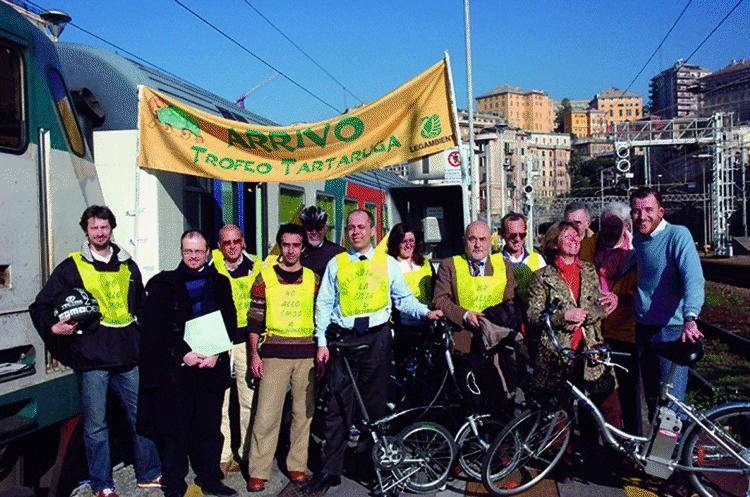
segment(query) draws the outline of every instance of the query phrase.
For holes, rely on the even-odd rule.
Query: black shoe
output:
[[[329,488],[337,486],[341,484],[341,477],[338,475],[334,475],[326,473],[320,473],[311,480],[301,489],[307,494],[313,494],[322,495],[326,493]]]
[[[237,496],[238,492],[234,489],[220,482],[209,484],[200,486],[202,491],[204,495],[210,496],[225,497],[232,497]]]

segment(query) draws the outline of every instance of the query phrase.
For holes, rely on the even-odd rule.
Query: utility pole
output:
[[[464,0],[465,36],[466,65],[467,81],[468,107],[469,147],[469,163],[471,174],[471,220],[475,222],[478,218],[479,208],[479,170],[474,153],[474,125],[472,75],[470,29],[470,15],[469,0]]]
[[[492,189],[491,152],[490,143],[488,140],[483,152],[483,157],[485,169],[486,193],[486,220],[491,234],[493,232],[492,221]]]
[[[500,166],[499,170],[501,175],[500,180],[500,214],[501,220],[506,214],[506,180],[505,157],[505,142],[504,140],[505,128],[501,126],[500,133],[500,141],[499,162]]]

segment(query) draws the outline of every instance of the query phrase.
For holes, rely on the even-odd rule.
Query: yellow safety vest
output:
[[[313,335],[314,327],[315,275],[309,268],[303,268],[301,284],[281,284],[273,267],[264,267],[261,272],[265,286],[266,306],[266,331],[268,335],[276,335],[286,337],[308,337]]]
[[[80,252],[74,252],[69,254],[75,263],[84,285],[85,289],[97,299],[100,311],[102,315],[101,324],[111,327],[126,327],[136,320],[129,310],[128,299],[131,272],[127,264],[120,264],[118,271],[114,272],[97,271],[92,263],[86,262]]]
[[[375,253],[372,259],[361,261],[351,261],[348,252],[337,254],[336,258],[338,265],[337,279],[341,312],[346,317],[368,315],[385,308],[390,304],[390,289],[387,259],[387,254]]]
[[[409,288],[417,299],[423,304],[428,305],[431,300],[432,278],[432,272],[429,259],[425,258],[424,262],[419,270],[403,273],[404,277]]]
[[[463,255],[454,256],[453,259],[456,271],[456,280],[459,306],[474,312],[481,312],[488,307],[501,303],[507,282],[505,263],[501,254],[492,254],[490,258],[493,268],[493,276],[472,276],[468,262]]]
[[[234,277],[231,276],[225,264],[223,253],[217,249],[212,250],[212,258],[215,267],[219,273],[225,276],[229,279],[231,286],[232,294],[237,316],[237,324],[238,328],[247,327],[247,314],[250,308],[251,300],[251,288],[262,267],[262,263],[259,257],[255,256],[251,273],[246,276]]]
[[[541,255],[536,252],[532,252],[523,263],[515,266],[512,269],[516,286],[515,290],[520,299],[522,304],[526,305],[528,298],[529,286],[534,272],[541,268],[543,260]]]

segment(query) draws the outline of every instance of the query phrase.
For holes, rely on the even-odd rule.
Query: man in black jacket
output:
[[[339,253],[346,252],[343,247],[326,239],[326,235],[329,227],[327,221],[327,213],[321,208],[315,205],[312,205],[305,208],[300,215],[300,221],[307,234],[307,244],[301,260],[303,266],[315,272],[319,278],[322,278],[329,261]]]
[[[29,309],[32,320],[48,347],[58,360],[74,369],[79,378],[85,445],[92,490],[99,497],[115,497],[109,446],[108,427],[106,420],[107,392],[111,388],[122,404],[133,433],[135,471],[139,487],[159,487],[161,470],[157,450],[152,441],[135,433],[139,383],[139,327],[137,319],[145,297],[140,271],[127,252],[111,242],[112,231],[116,226],[116,219],[110,209],[104,206],[90,206],[82,213],[80,225],[87,237],[79,252],[74,252],[57,266]],[[100,322],[87,325],[84,333],[79,333],[83,327],[70,318],[58,320],[54,314],[54,304],[59,295],[76,288],[84,288],[98,300],[102,316]]]
[[[206,495],[231,496],[236,495],[236,491],[220,482],[223,477],[219,463],[224,438],[220,430],[224,392],[230,385],[230,367],[228,353],[209,356],[193,351],[184,339],[186,321],[220,310],[229,337],[233,336],[237,321],[229,280],[212,266],[206,264],[208,245],[205,235],[197,230],[189,230],[181,237],[182,261],[176,270],[160,272],[149,281],[143,315],[143,334],[141,342],[141,377],[142,401],[139,407],[139,428],[158,440],[162,462],[163,474],[162,483],[166,497],[182,497],[187,489],[188,457],[196,474],[196,482]]]

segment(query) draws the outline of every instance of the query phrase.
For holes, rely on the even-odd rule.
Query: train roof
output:
[[[103,49],[82,44],[59,42],[57,48],[67,83],[71,91],[87,88],[95,94],[106,114],[106,121],[96,131],[125,130],[137,130],[138,85],[146,85],[175,98],[189,105],[218,116],[259,125],[273,126],[278,124],[273,121],[241,108],[234,103],[171,74],[152,68],[113,52]]]

